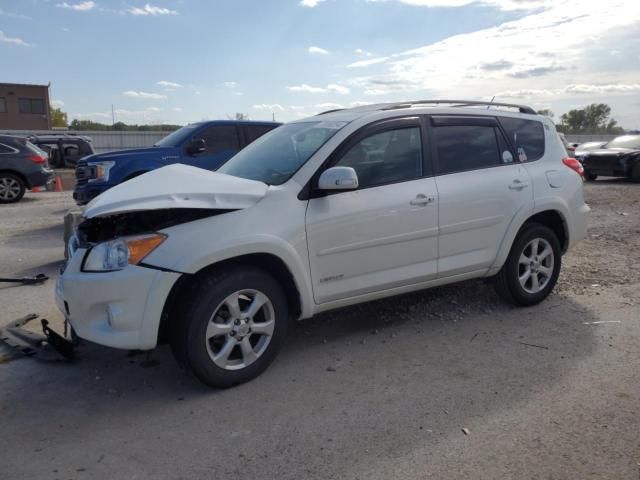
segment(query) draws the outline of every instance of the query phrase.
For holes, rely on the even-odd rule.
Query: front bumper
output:
[[[87,250],[79,248],[70,258],[63,272],[58,275],[55,290],[56,304],[72,326],[79,337],[106,346],[123,349],[135,349],[146,350],[155,348],[163,307],[172,287],[181,274],[131,265],[120,271],[112,272],[88,273],[81,271],[81,265]]]

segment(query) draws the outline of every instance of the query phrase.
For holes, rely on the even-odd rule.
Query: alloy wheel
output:
[[[553,274],[554,268],[554,255],[553,250],[549,242],[542,238],[535,238],[526,244],[519,258],[518,265],[518,275],[519,283],[526,292],[530,294],[535,294],[543,290],[548,284]]]
[[[19,183],[16,179],[9,177],[2,177],[0,180],[0,200],[9,201],[16,199],[20,195],[21,187]]]

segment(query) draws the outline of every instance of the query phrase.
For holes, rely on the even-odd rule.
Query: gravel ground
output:
[[[85,344],[75,365],[22,359],[0,364],[0,456],[2,479],[146,479],[209,478],[428,479],[640,479],[640,470],[640,238],[640,186],[612,179],[585,184],[585,195],[593,210],[587,239],[563,258],[563,271],[554,295],[536,307],[518,310],[502,304],[485,281],[473,281],[340,310],[294,325],[287,345],[272,367],[258,379],[230,390],[216,392],[203,387],[176,366],[167,348],[160,348],[148,357]],[[0,273],[24,275],[42,272],[54,275],[62,259],[61,216],[72,204],[68,194],[29,194],[22,204],[0,207]],[[35,311],[60,326],[62,320],[53,303],[51,281],[43,286],[0,287],[1,324]]]

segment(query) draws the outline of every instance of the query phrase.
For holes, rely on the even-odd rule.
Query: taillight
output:
[[[47,160],[47,158],[42,156],[36,155],[32,155],[28,157],[33,163],[40,164],[45,164]]]
[[[568,157],[566,157],[562,159],[562,160],[565,165],[573,170],[577,173],[582,177],[584,176],[584,169],[582,165],[577,159]]]

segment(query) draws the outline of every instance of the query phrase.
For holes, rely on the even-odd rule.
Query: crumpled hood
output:
[[[88,204],[84,213],[84,218],[92,218],[120,213],[150,210],[183,208],[198,209],[211,209],[234,210],[247,208],[255,204],[265,196],[269,186],[261,182],[245,179],[181,164],[173,164],[152,171],[129,180],[106,191],[94,199]]]

